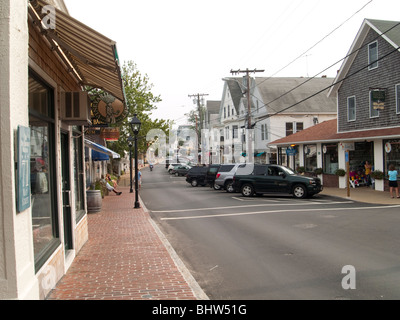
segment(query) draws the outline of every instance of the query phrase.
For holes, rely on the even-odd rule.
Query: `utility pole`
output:
[[[264,72],[266,70],[259,70],[255,69],[250,71],[247,67],[246,70],[235,70],[231,69],[231,74],[233,75],[241,73],[246,73],[247,83],[247,100],[248,106],[247,125],[247,129],[252,129],[251,112],[251,102],[250,81],[250,73]],[[248,136],[249,134],[248,141],[248,147],[249,149],[247,153],[249,156],[253,153],[252,148],[251,141],[252,143],[251,131],[248,131]]]
[[[200,149],[200,145],[201,133],[200,135],[201,129],[202,118],[201,111],[201,97],[208,96],[208,94],[204,94],[196,93],[198,94],[188,95],[189,98],[195,98],[197,99],[198,115],[200,126],[200,131],[198,128],[198,121],[196,116],[196,132],[198,140],[198,147],[197,154]]]

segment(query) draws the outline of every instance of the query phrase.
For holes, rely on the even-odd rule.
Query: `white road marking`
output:
[[[201,211],[218,210],[222,210],[239,208],[260,207],[264,207],[269,205],[267,204],[256,204],[254,205],[233,206],[225,207],[201,208],[191,209],[166,210],[158,211],[150,211],[153,213],[171,213],[190,212]],[[302,202],[298,201],[300,202],[290,203],[286,203],[272,204],[275,206],[291,206],[310,205],[321,205],[321,203],[307,202]],[[346,202],[330,202],[327,204],[344,204],[349,203],[348,201]]]
[[[399,208],[400,205],[394,205],[392,206],[365,207],[343,208],[324,208],[312,209],[308,208],[291,210],[275,210],[263,211],[253,212],[231,213],[210,215],[192,216],[181,217],[161,218],[160,220],[166,221],[171,220],[184,220],[195,219],[214,218],[225,217],[240,216],[253,215],[273,213],[288,212],[313,212],[317,211],[321,212],[326,211],[334,211],[355,210],[378,209],[382,210],[389,208]]]

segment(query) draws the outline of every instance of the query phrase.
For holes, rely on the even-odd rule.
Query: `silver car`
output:
[[[214,187],[214,189],[218,190],[222,188],[223,188],[229,193],[231,193],[235,191],[232,186],[233,181],[233,177],[235,174],[239,166],[245,165],[243,164],[222,164],[217,173],[215,182]]]

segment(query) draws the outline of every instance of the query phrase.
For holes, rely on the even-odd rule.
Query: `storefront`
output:
[[[0,299],[44,299],[69,268],[78,253],[88,239],[88,232],[86,204],[86,183],[84,160],[84,126],[90,119],[87,115],[90,106],[83,85],[95,85],[125,101],[115,43],[67,15],[63,0],[51,1],[57,20],[53,30],[46,30],[46,24],[42,21],[47,11],[42,10],[48,3],[40,0],[27,2],[22,0],[5,0],[0,7],[0,61],[1,71],[0,120],[1,124],[0,145],[0,226]],[[77,97],[73,103],[69,96]],[[101,57],[95,54],[102,51]]]
[[[387,175],[388,169],[391,164],[395,166],[395,171],[396,169],[399,173],[400,171],[400,139],[392,139],[388,140],[384,140],[383,142],[384,148],[384,171],[385,175]]]

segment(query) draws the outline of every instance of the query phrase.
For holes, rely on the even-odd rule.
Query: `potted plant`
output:
[[[343,169],[337,169],[335,173],[336,175],[340,177],[344,177],[346,175],[346,171]]]
[[[316,168],[314,172],[315,172],[316,175],[321,175],[323,172],[323,168]]]
[[[370,174],[371,177],[376,180],[383,180],[385,176],[383,172],[379,170],[374,170],[376,171],[372,171]]]
[[[297,167],[296,171],[298,172],[296,173],[303,174],[304,174],[305,170],[305,167],[303,166],[298,166],[300,167]]]

